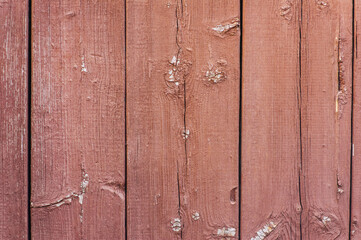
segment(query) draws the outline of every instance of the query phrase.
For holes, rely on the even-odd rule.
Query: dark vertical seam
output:
[[[352,67],[351,78],[351,125],[351,141],[350,162],[350,187],[349,192],[350,190],[349,207],[349,239],[351,239],[352,235],[352,205],[352,185],[353,161],[353,153],[354,149],[353,144],[353,121],[354,117],[353,113],[354,109],[354,62],[355,53],[354,55],[355,47],[355,0],[352,0],[352,52],[351,56],[352,58],[352,62],[351,69]]]
[[[125,221],[124,225],[125,239],[128,239],[127,224],[128,226],[128,203],[127,180],[128,172],[127,167],[128,169],[127,158],[127,24],[127,3],[126,5],[127,0],[124,0],[124,53],[124,162],[124,168],[125,176],[124,180],[125,202]]]
[[[176,66],[179,64],[180,60],[179,60],[181,52],[181,47],[179,42],[180,20],[183,14],[183,0],[177,0],[177,4],[175,13],[176,17],[176,43],[178,50],[177,49],[176,64],[175,62]],[[188,164],[187,149],[187,136],[188,138],[186,123],[186,82],[184,78],[183,89],[183,99],[184,103],[183,118],[183,127],[184,139],[185,143],[184,145],[185,157],[186,165]],[[183,239],[183,225],[181,213],[181,195],[180,197],[181,192],[180,187],[181,189],[180,182],[180,173],[179,162],[177,159],[177,180],[178,202],[178,214],[181,221],[180,238],[181,239]],[[179,15],[179,10],[181,14],[181,16],[179,16]]]
[[[239,147],[238,152],[239,150],[238,163],[239,164],[238,171],[238,182],[239,188],[238,186],[239,194],[239,208],[238,213],[239,211],[238,218],[238,239],[241,239],[241,213],[242,193],[241,189],[242,183],[241,185],[242,180],[241,175],[242,177],[242,76],[243,54],[243,0],[241,0],[240,7],[240,35],[241,33],[239,47],[240,54],[239,58],[240,64],[240,87],[239,92],[240,96],[239,103]]]
[[[300,3],[300,11],[299,32],[299,63],[299,89],[298,93],[299,95],[298,99],[299,115],[299,130],[300,152],[300,162],[298,168],[298,191],[300,208],[299,219],[300,239],[302,240],[302,215],[303,211],[302,196],[301,185],[302,183],[301,178],[303,163],[303,157],[302,136],[302,83],[301,85],[302,77],[302,35],[303,13],[303,1],[301,0]]]
[[[27,122],[28,134],[27,138],[28,144],[28,166],[27,170],[28,176],[27,175],[28,187],[28,192],[27,201],[28,199],[27,211],[28,217],[27,215],[28,221],[28,239],[31,240],[31,185],[31,97],[32,99],[31,93],[32,89],[31,85],[32,71],[32,41],[31,37],[32,37],[31,33],[32,23],[32,1],[30,0],[28,2],[28,44],[27,48],[28,60],[28,70],[27,68],[28,74],[28,117]]]

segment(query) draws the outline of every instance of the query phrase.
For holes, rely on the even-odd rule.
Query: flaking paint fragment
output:
[[[274,222],[269,222],[269,223],[265,225],[260,229],[258,230],[256,234],[258,234],[250,239],[252,240],[262,240],[266,238],[277,226],[277,224],[272,223]]]
[[[221,24],[216,26],[211,29],[219,34],[224,34],[229,32],[234,29],[238,29],[240,25],[240,22],[238,18],[234,18],[230,23],[226,24]]]
[[[235,237],[236,235],[236,229],[232,227],[227,227],[229,228],[224,227],[222,228],[217,230],[217,235],[223,237]]]
[[[195,221],[199,220],[200,218],[200,214],[198,212],[194,212],[192,215],[192,219]]]
[[[171,223],[172,230],[175,232],[180,232],[182,228],[181,220],[178,218],[176,218],[172,220]]]
[[[85,59],[83,55],[81,59],[82,59],[81,70],[81,72],[88,72],[86,67],[85,64]]]

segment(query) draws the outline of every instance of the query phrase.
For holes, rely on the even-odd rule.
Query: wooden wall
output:
[[[63,239],[252,239],[361,239],[360,225],[361,177],[361,82],[361,3],[357,0],[155,0],[0,0],[0,239],[32,239],[36,240]]]

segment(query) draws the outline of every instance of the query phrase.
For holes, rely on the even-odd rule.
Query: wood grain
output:
[[[29,5],[27,0],[19,0],[15,1],[0,1],[0,144],[1,142],[0,153],[1,157],[0,164],[0,239],[28,239],[28,169],[28,80],[28,28],[29,20],[28,9]]]
[[[241,150],[242,154],[241,167],[241,239],[263,239],[266,235],[271,239],[300,239],[300,215],[302,206],[299,200],[299,169],[301,157],[300,144],[300,131],[299,108],[300,102],[299,85],[300,75],[299,46],[300,38],[299,33],[300,25],[301,1],[288,1],[276,0],[268,1],[254,0],[243,2],[243,45],[242,68],[242,125]]]
[[[352,240],[360,239],[361,233],[359,229],[360,225],[359,221],[361,220],[361,207],[360,203],[361,199],[361,185],[360,181],[361,177],[361,157],[360,153],[361,139],[361,74],[361,1],[354,1],[354,44],[354,52],[353,57],[354,61],[354,65],[353,94],[353,140],[352,163],[352,188],[351,211],[350,236]]]
[[[32,157],[31,161],[32,191],[31,197],[32,239],[125,239],[125,114],[125,17],[124,0],[106,1],[79,0],[47,1],[33,0],[32,5],[32,37],[32,106],[31,110],[32,138]]]
[[[178,195],[180,180],[180,169],[185,160],[185,146],[182,134],[184,125],[184,78],[186,74],[187,64],[181,62],[182,66],[177,65],[179,53],[178,48],[178,23],[177,16],[180,10],[177,0],[138,1],[127,1],[127,29],[127,134],[127,235],[129,239],[177,239],[181,237],[182,227],[180,208],[180,200]]]
[[[310,0],[303,1],[302,30],[302,51],[301,55],[302,77],[301,81],[302,101],[302,190],[303,209],[302,220],[302,235],[307,239],[347,239],[349,232],[349,218],[351,135],[351,110],[352,88],[352,1],[319,1]]]
[[[234,0],[211,1],[205,0],[183,0],[183,5],[180,17],[180,62],[189,62],[189,74],[185,80],[185,129],[190,132],[185,140],[186,150],[186,161],[182,163],[181,180],[181,192],[182,219],[184,223],[183,239],[220,239],[229,237],[234,238],[238,237],[239,231],[239,181],[238,177],[239,173],[239,120],[240,98],[240,1]]]

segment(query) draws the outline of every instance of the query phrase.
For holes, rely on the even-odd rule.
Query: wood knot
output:
[[[280,16],[284,18],[284,19],[289,21],[291,20],[293,15],[292,10],[292,3],[289,1],[285,1],[285,3],[284,1],[280,7]]]

